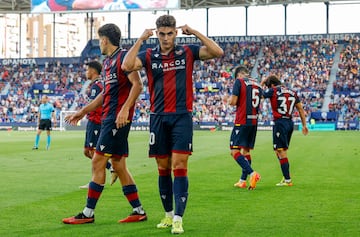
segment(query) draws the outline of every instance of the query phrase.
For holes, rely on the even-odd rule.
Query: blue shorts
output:
[[[104,156],[110,158],[110,157],[119,158],[128,156],[128,137],[131,125],[131,123],[129,123],[125,126],[119,129],[116,128],[115,120],[104,120],[101,125],[101,130],[98,142],[96,148],[96,153]]]
[[[251,125],[235,125],[233,128],[230,139],[230,149],[239,149],[244,148],[249,150],[254,148],[257,131],[257,126]]]
[[[84,147],[90,149],[92,149],[96,147],[99,137],[101,128],[101,124],[97,124],[91,121],[89,121],[87,122],[85,140]]]
[[[274,150],[280,149],[287,150],[289,147],[290,142],[294,127],[293,121],[290,119],[276,119],[273,128],[273,146]]]
[[[149,157],[155,157],[162,158],[169,157],[173,153],[192,154],[192,146],[193,130],[192,117],[190,113],[183,114],[167,115],[162,115],[150,114],[150,128],[149,151]]]

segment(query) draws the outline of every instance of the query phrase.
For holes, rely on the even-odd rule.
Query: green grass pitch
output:
[[[199,237],[273,236],[277,237],[312,236],[358,236],[360,232],[360,142],[360,131],[312,132],[305,137],[299,131],[294,132],[290,149],[288,153],[294,187],[275,187],[281,178],[280,167],[273,153],[271,132],[258,131],[255,149],[252,151],[253,167],[262,177],[255,190],[251,191],[233,188],[233,184],[238,180],[241,169],[230,156],[229,145],[230,132],[194,131],[194,152],[189,161],[189,201],[184,217],[184,236]],[[81,212],[85,204],[87,191],[77,188],[89,181],[91,174],[90,160],[82,155],[84,132],[53,132],[51,151],[44,150],[46,133],[41,134],[40,147],[38,151],[31,151],[36,132],[1,131],[0,139],[0,237],[23,236],[122,236],[131,237],[170,236],[170,229],[160,230],[154,227],[164,215],[157,189],[157,169],[154,160],[147,157],[148,132],[131,132],[129,137],[130,145],[130,156],[126,162],[137,183],[141,200],[148,215],[148,221],[140,223],[118,224],[118,220],[128,215],[131,211],[130,206],[123,195],[119,183],[110,187],[108,174],[106,186],[96,209],[96,220],[94,224],[78,225],[66,225],[61,223],[61,219]]]

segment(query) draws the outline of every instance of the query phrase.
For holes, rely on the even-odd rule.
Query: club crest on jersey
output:
[[[182,55],[184,51],[182,50],[176,50],[175,53],[177,55]]]
[[[93,89],[91,91],[91,97],[95,97],[96,93],[96,91],[97,90]]]

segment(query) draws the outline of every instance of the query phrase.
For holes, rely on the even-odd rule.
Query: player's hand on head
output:
[[[182,34],[187,35],[192,35],[193,33],[193,29],[191,28],[186,24],[177,28],[180,28],[182,30]]]
[[[146,29],[140,37],[142,40],[146,40],[155,34],[152,32],[156,29],[151,28],[153,29]]]

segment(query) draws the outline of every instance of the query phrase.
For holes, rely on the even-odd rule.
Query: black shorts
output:
[[[52,130],[52,124],[50,119],[41,119],[39,125],[38,129],[42,130],[46,130],[48,131]]]
[[[254,148],[257,131],[257,126],[251,125],[235,125],[233,128],[230,139],[230,149],[239,149],[244,148],[249,150]]]
[[[273,128],[273,146],[274,150],[281,149],[287,150],[289,147],[294,125],[293,121],[290,119],[276,119]]]

